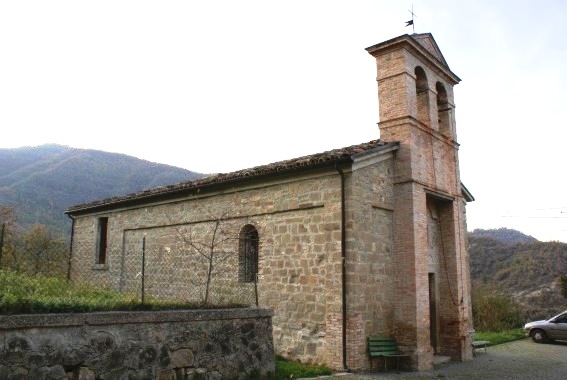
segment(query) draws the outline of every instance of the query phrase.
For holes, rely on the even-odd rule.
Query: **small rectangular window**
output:
[[[102,217],[104,218],[99,218],[98,223],[97,251],[96,264],[106,264],[107,247],[108,239],[108,217]]]

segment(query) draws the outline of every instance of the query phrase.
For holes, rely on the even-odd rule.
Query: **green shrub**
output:
[[[284,358],[278,356],[276,359],[276,380],[285,380],[301,378],[314,377],[332,374],[332,370],[328,368],[323,366],[303,364],[297,362],[289,361]]]
[[[139,298],[135,296],[122,294],[108,289],[73,284],[60,278],[50,278],[41,276],[31,277],[24,274],[16,273],[0,269],[0,314],[35,313],[89,312],[93,311],[148,310],[192,308],[198,308],[202,306],[185,302],[166,301],[151,299],[142,304]]]
[[[498,294],[486,287],[479,287],[472,292],[472,302],[473,322],[476,330],[483,331],[502,331],[511,330],[521,326],[523,322],[519,305],[508,296]]]
[[[475,339],[489,341],[493,345],[500,344],[521,339],[526,337],[522,328],[517,329],[509,330],[495,332],[487,331],[480,331],[475,334]]]
[[[561,275],[559,280],[560,284],[561,293],[564,298],[567,298],[567,275]]]

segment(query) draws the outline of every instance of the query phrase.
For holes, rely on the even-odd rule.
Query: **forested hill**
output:
[[[500,242],[508,244],[523,243],[528,243],[537,242],[537,239],[531,236],[516,230],[505,228],[500,228],[498,229],[475,229],[471,234],[475,237],[487,237],[492,238]]]
[[[11,207],[15,211],[18,224],[26,228],[36,223],[48,225],[52,230],[68,234],[70,230],[70,221],[63,212],[71,206],[118,195],[122,195],[155,187],[191,180],[202,176],[202,174],[171,166],[150,162],[126,155],[93,150],[77,149],[59,145],[50,144],[37,147],[26,147],[14,149],[0,149],[0,207]]]
[[[560,242],[541,242],[534,238],[517,231],[504,228],[495,230],[475,230],[469,234],[469,247],[471,271],[471,276],[474,287],[485,285],[500,292],[508,294],[521,304],[532,316],[537,314],[548,315],[566,307],[567,301],[561,295],[559,285],[559,276],[567,274],[567,244]]]

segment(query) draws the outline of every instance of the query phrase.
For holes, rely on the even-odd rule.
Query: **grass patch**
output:
[[[525,338],[524,332],[522,328],[515,329],[495,332],[488,332],[480,331],[475,333],[475,340],[483,340],[490,341],[491,345],[495,345],[513,341],[518,340]]]
[[[140,298],[136,296],[123,294],[107,289],[73,284],[63,279],[38,276],[33,277],[0,269],[0,314],[45,313],[85,312],[102,311],[164,310],[205,308],[202,304],[190,303],[183,301],[171,301],[151,299],[147,300],[142,304]],[[241,305],[232,305],[233,308]]]
[[[320,376],[326,375],[330,375],[334,372],[327,367],[321,366],[304,364],[296,362],[285,360],[287,359],[278,356],[276,359],[276,367],[275,380],[287,380],[291,379],[315,377]]]

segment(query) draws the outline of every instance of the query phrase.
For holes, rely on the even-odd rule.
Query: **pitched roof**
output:
[[[375,57],[382,54],[385,54],[393,50],[402,47],[409,49],[416,55],[430,64],[432,68],[436,68],[438,72],[443,74],[449,82],[456,84],[461,81],[459,77],[451,71],[436,42],[430,33],[421,33],[423,34],[402,35],[394,38],[366,48],[367,52]]]
[[[431,33],[423,33],[419,34],[413,34],[409,36],[417,41],[430,53],[438,60],[442,63],[448,68],[449,67],[438,46]]]
[[[232,185],[238,182],[260,179],[276,175],[290,174],[295,172],[326,167],[331,167],[336,164],[344,162],[351,162],[357,157],[379,151],[386,147],[394,147],[399,143],[388,143],[378,140],[373,140],[369,142],[310,155],[241,170],[229,173],[221,173],[195,180],[156,188],[143,191],[96,201],[71,207],[66,210],[66,214],[75,214],[103,209],[111,209],[115,207],[142,203],[164,197],[173,196],[223,185]]]

